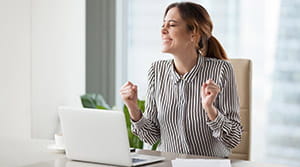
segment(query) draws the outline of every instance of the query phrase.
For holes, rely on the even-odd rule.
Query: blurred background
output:
[[[122,104],[119,94],[119,88],[128,80],[138,85],[140,99],[145,99],[147,76],[147,72],[152,62],[161,59],[172,59],[171,55],[160,53],[161,45],[160,32],[165,8],[174,0],[9,0],[0,0],[0,104],[1,108],[0,127],[0,137],[11,138],[33,138],[52,139],[59,128],[59,123],[56,110],[59,105],[81,106],[79,96],[86,93],[97,93],[102,94],[108,103],[121,110]],[[208,11],[214,24],[213,35],[221,42],[230,58],[244,58],[251,59],[253,63],[252,86],[252,118],[251,156],[253,160],[276,162],[293,166],[299,166],[300,162],[300,33],[300,0],[192,0],[205,7]]]

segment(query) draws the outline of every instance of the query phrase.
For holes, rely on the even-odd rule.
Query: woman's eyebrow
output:
[[[169,20],[166,22],[171,22],[178,23],[178,21],[174,20]],[[167,20],[163,20],[164,24],[166,21]]]

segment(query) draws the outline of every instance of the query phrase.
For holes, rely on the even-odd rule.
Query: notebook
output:
[[[66,155],[68,159],[90,162],[126,166],[136,166],[161,161],[165,159],[164,157],[146,155],[134,153],[130,153],[129,148],[129,143],[125,119],[124,113],[120,111],[93,109],[81,108],[59,107],[58,111],[65,143]]]

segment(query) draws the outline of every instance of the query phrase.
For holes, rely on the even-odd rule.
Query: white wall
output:
[[[85,93],[85,0],[0,0],[0,107],[0,138],[22,138],[29,139],[31,135],[35,138],[52,138],[53,134],[56,130],[58,120],[56,111],[57,105],[80,105],[79,95]]]
[[[4,137],[23,138],[30,138],[30,67],[31,62],[30,49],[30,7],[30,0],[0,0],[0,107],[0,138]]]
[[[85,94],[85,0],[32,0],[32,112],[31,114],[32,118],[31,122],[32,138],[53,138],[53,134],[58,131],[58,123],[57,106],[62,105],[81,106],[80,95]]]

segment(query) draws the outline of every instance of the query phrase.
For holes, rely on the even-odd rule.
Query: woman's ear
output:
[[[191,42],[193,42],[195,46],[199,46],[198,45],[200,39],[200,35],[198,34],[192,34],[191,37]]]
[[[191,34],[191,42],[194,42],[195,40],[195,35],[193,34]]]

